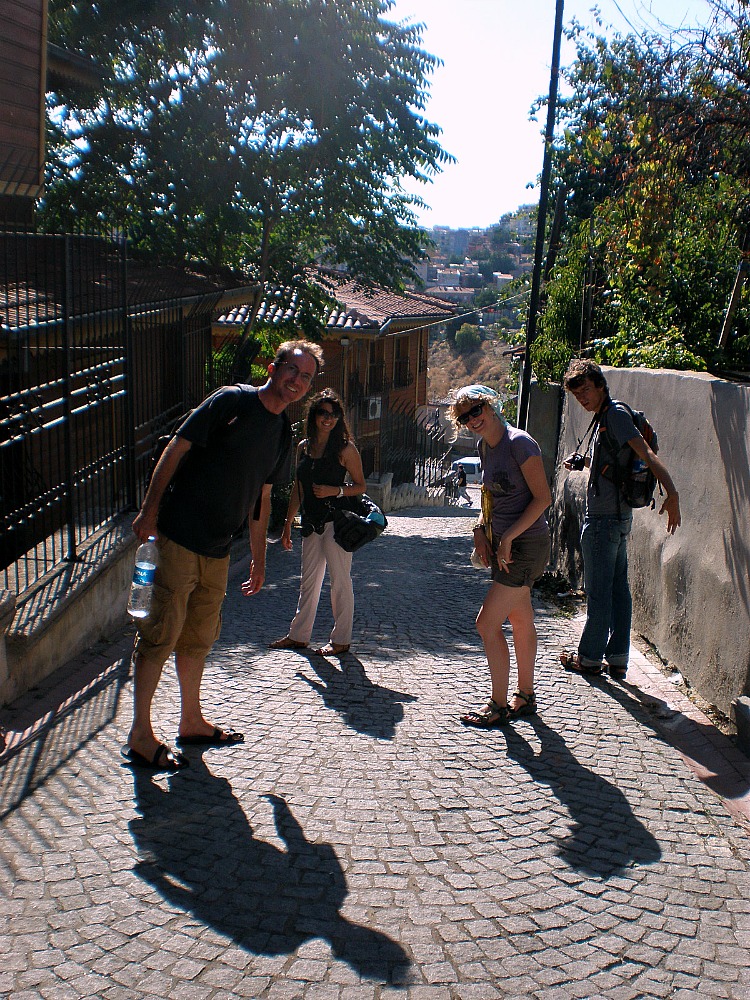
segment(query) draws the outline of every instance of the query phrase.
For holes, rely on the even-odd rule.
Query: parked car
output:
[[[479,458],[475,456],[468,456],[452,462],[451,472],[455,474],[459,464],[463,465],[464,471],[466,475],[467,484],[481,484],[481,468]]]

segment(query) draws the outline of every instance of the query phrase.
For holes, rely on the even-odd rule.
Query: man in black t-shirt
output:
[[[251,559],[248,579],[240,586],[245,596],[261,590],[265,576],[266,537],[272,484],[288,483],[290,474],[291,431],[285,407],[306,395],[322,362],[322,348],[302,340],[283,343],[268,368],[269,378],[263,387],[227,386],[212,394],[181,424],[157,464],[133,529],[140,541],[156,536],[159,555],[150,614],[140,623],[134,658],[134,719],[123,754],[131,763],[155,770],[175,771],[187,765],[187,758],[156,739],[151,722],[151,706],[165,661],[174,652],[181,699],[178,741],[183,745],[227,746],[244,741],[244,735],[208,723],[201,710],[200,691],[206,656],[219,634],[232,538],[249,515]]]

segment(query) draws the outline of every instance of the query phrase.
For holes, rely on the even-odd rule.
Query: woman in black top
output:
[[[271,649],[302,649],[309,645],[326,568],[329,572],[334,626],[328,643],[314,651],[321,655],[341,655],[349,650],[352,636],[354,604],[351,570],[352,553],[346,551],[335,542],[333,534],[333,513],[336,498],[364,494],[366,487],[360,454],[352,441],[341,399],[332,389],[325,389],[309,400],[306,421],[307,437],[298,445],[296,478],[290,498],[281,540],[284,548],[292,550],[291,529],[297,511],[301,509],[302,533],[302,564],[300,594],[297,610],[287,635],[271,643]]]

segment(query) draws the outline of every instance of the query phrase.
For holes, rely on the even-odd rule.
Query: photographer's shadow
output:
[[[549,786],[557,798],[569,811],[571,819],[571,833],[557,841],[559,854],[571,868],[599,878],[609,878],[636,864],[641,865],[653,864],[662,858],[658,841],[634,815],[630,805],[620,789],[579,762],[569,749],[560,735],[548,727],[538,715],[528,719],[541,743],[541,753],[536,754],[532,745],[523,738],[521,729],[510,727],[506,728],[507,754],[524,768],[536,782]]]
[[[319,693],[326,707],[338,713],[347,726],[359,733],[377,738],[391,740],[394,736],[397,725],[404,719],[403,703],[416,701],[416,696],[396,691],[374,684],[368,677],[360,660],[348,652],[340,658],[338,667],[329,659],[319,656],[309,656],[309,664],[317,675],[317,680],[298,670],[297,675]]]
[[[331,844],[310,842],[283,798],[273,795],[264,796],[272,805],[275,827],[284,849],[254,837],[252,827],[226,779],[210,774],[200,756],[194,756],[189,771],[183,771],[166,789],[153,781],[147,772],[134,770],[136,807],[140,815],[129,823],[139,857],[133,871],[158,892],[169,904],[193,915],[201,923],[223,934],[248,951],[269,956],[294,953],[305,941],[320,937],[328,942],[334,956],[350,965],[359,975],[384,982],[403,984],[411,962],[400,945],[379,931],[349,922],[339,912],[348,892],[342,867]]]

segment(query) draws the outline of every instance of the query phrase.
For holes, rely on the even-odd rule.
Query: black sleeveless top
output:
[[[296,473],[300,488],[301,500],[301,519],[303,527],[309,526],[318,531],[322,531],[325,524],[333,519],[333,511],[332,498],[318,499],[312,490],[313,484],[334,486],[338,487],[343,486],[346,476],[346,469],[335,455],[324,454],[321,458],[313,459],[305,450],[298,464]]]

